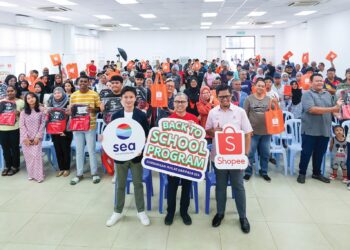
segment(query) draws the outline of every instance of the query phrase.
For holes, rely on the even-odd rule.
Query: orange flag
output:
[[[195,62],[192,67],[192,70],[195,71],[199,71],[201,67],[201,66],[200,62]]]
[[[327,60],[331,62],[337,57],[337,54],[335,52],[331,51],[327,54],[326,59]]]
[[[307,52],[305,53],[303,53],[302,57],[302,61],[303,65],[305,62],[306,64],[309,63],[309,53]]]
[[[164,73],[169,73],[170,71],[170,64],[165,62],[165,63],[162,64],[162,69]]]
[[[59,54],[54,54],[50,55],[50,56],[53,66],[59,66],[61,63],[61,58]]]
[[[66,66],[68,77],[71,79],[75,79],[79,77],[79,75],[77,63],[70,63],[72,64],[67,64]]]
[[[283,54],[283,59],[287,60],[288,61],[290,57],[292,57],[294,54],[290,51],[288,51],[284,56]]]

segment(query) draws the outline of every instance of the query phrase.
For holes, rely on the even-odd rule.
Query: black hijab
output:
[[[301,102],[302,94],[302,90],[298,88],[300,87],[296,81],[292,81],[291,83],[292,89],[292,103],[293,105],[297,105]],[[299,87],[296,89],[293,88],[293,85],[294,83]]]
[[[39,85],[41,88],[41,92],[39,93],[34,93],[38,96],[39,100],[39,103],[42,104],[43,104],[44,97],[45,93],[45,87],[43,83],[39,81],[36,83],[35,84],[35,85]]]
[[[200,89],[198,83],[197,78],[193,77],[190,77],[188,81],[188,86],[189,86],[184,92],[188,97],[191,102],[193,103],[197,103],[199,100]],[[191,85],[191,81],[194,80],[197,82],[197,86],[196,87],[192,87]]]

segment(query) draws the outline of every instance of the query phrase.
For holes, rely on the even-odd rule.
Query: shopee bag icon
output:
[[[217,132],[217,142],[219,145],[218,150],[219,154],[223,155],[242,154],[242,133],[236,133],[235,129],[231,126],[227,126],[222,132]]]

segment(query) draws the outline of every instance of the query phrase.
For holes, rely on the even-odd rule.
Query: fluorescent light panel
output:
[[[100,26],[93,24],[86,24],[83,26],[91,28],[96,28],[100,27]]]
[[[132,25],[130,24],[125,23],[121,23],[120,25],[119,23],[119,26],[124,27],[132,27]]]
[[[204,0],[204,2],[222,2],[225,0]]]
[[[66,21],[71,20],[70,18],[59,16],[49,16],[48,18],[62,21]]]
[[[201,22],[201,26],[208,26],[212,25],[212,22]]]
[[[102,28],[99,30],[106,31],[113,31],[113,29],[111,28]]]
[[[242,22],[238,22],[235,24],[240,25],[247,25],[250,23],[246,21],[240,21]]]
[[[107,15],[100,14],[97,14],[93,16],[99,19],[113,19],[113,18]]]
[[[140,14],[140,16],[147,19],[155,18],[157,17],[153,14]]]
[[[116,2],[118,2],[120,4],[135,4],[139,3],[135,0],[116,0]]]
[[[160,27],[161,30],[169,30],[171,28],[167,27]]]
[[[217,15],[217,13],[213,12],[210,13],[210,12],[206,13],[202,13],[202,17],[216,17]]]
[[[239,26],[231,26],[232,29],[239,29],[241,27]]]
[[[275,21],[270,24],[274,25],[277,25],[286,23],[286,21]]]
[[[140,28],[136,27],[132,27],[129,29],[134,30],[140,30]]]
[[[255,17],[262,16],[266,14],[266,12],[262,11],[261,12],[253,11],[251,12],[246,16],[253,17]]]
[[[0,1],[0,7],[18,7],[18,5],[16,4],[11,3],[2,1]]]
[[[77,3],[72,2],[68,0],[46,0],[52,3],[58,4],[59,5],[68,6],[77,5]]]
[[[200,29],[209,29],[211,27],[207,26],[201,26]]]
[[[318,11],[313,11],[315,10],[311,11],[302,11],[295,14],[295,16],[305,16],[313,14],[317,12]]]
[[[272,28],[272,25],[265,25],[263,26],[261,27],[263,28]]]

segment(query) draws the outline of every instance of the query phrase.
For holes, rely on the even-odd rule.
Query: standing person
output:
[[[7,91],[7,98],[4,100],[8,101],[15,102],[16,106],[16,121],[13,126],[9,125],[0,125],[0,143],[3,150],[3,154],[5,161],[5,166],[2,172],[2,176],[11,176],[15,174],[19,171],[20,167],[20,151],[19,144],[20,140],[19,123],[19,113],[23,110],[24,106],[23,100],[16,98],[16,88],[12,86],[8,86]]]
[[[324,88],[332,95],[334,95],[336,92],[337,87],[342,81],[343,80],[336,76],[336,69],[332,67],[327,70],[327,77],[324,81]]]
[[[73,134],[75,139],[76,147],[76,158],[77,176],[72,179],[70,184],[75,185],[80,182],[83,178],[84,157],[85,157],[84,149],[85,147],[85,140],[88,150],[90,163],[90,167],[93,183],[96,184],[100,182],[100,178],[97,172],[98,171],[97,164],[96,154],[95,150],[96,146],[96,115],[100,110],[100,97],[96,92],[89,89],[89,77],[85,75],[81,75],[79,79],[79,90],[73,93],[70,98],[70,106],[77,104],[83,104],[88,105],[87,111],[90,115],[90,129],[87,131],[74,131]]]
[[[212,226],[216,227],[220,226],[221,222],[224,218],[227,196],[227,184],[228,178],[230,178],[231,186],[235,194],[235,201],[238,212],[241,229],[244,233],[249,233],[250,229],[250,225],[246,216],[246,198],[243,180],[243,175],[244,171],[238,170],[220,170],[215,167],[214,161],[217,150],[215,144],[215,131],[222,131],[223,126],[227,124],[231,124],[244,132],[245,136],[245,154],[248,155],[250,144],[250,134],[253,131],[245,111],[241,108],[231,103],[232,95],[232,89],[226,85],[219,85],[216,90],[220,103],[221,104],[212,109],[209,113],[206,125],[206,134],[214,138],[210,157],[216,174],[216,190],[217,212],[212,221]]]
[[[73,137],[73,133],[69,131],[65,131],[60,134],[52,134],[51,136],[54,146],[56,152],[59,170],[56,174],[57,178],[63,175],[65,177],[69,176],[70,172],[71,158],[71,144]],[[48,101],[48,107],[66,109],[69,103],[69,97],[64,91],[62,87],[57,87],[53,90],[53,94],[50,97]]]
[[[90,64],[88,64],[87,72],[89,77],[95,78],[97,73],[97,68],[95,64],[94,66],[94,60],[91,60]]]
[[[316,73],[310,76],[311,86],[310,90],[304,93],[301,98],[302,106],[301,130],[302,144],[302,148],[299,166],[299,175],[297,179],[298,183],[304,184],[308,165],[312,155],[313,173],[311,177],[325,183],[330,183],[330,180],[321,174],[321,166],[324,154],[325,154],[331,133],[332,113],[338,112],[344,100],[340,99],[335,104],[330,93],[323,89],[323,79],[321,74]]]
[[[211,96],[210,89],[208,86],[202,86],[200,90],[200,95],[199,100],[197,103],[197,105],[199,116],[200,125],[204,128],[205,128],[206,123],[208,116],[209,113],[212,108],[216,106],[213,101],[213,97]],[[210,136],[206,135],[206,137],[205,137],[208,143],[209,144],[207,145],[212,144],[212,139]]]
[[[181,180],[182,189],[181,193],[180,208],[180,214],[185,225],[192,225],[192,220],[188,213],[188,209],[190,202],[190,193],[192,185],[192,181],[185,179],[173,176],[168,175],[167,202],[167,214],[164,221],[166,225],[172,225],[174,217],[176,208],[176,195],[178,187]],[[179,92],[181,93],[176,94],[174,101],[175,109],[173,114],[168,117],[173,118],[180,119],[188,121],[192,121],[199,125],[197,117],[192,114],[185,112],[188,105],[188,98],[186,94]]]
[[[212,83],[215,78],[216,74],[212,72],[212,67],[208,67],[208,69],[206,73],[204,75],[204,82],[206,85],[207,86],[210,88],[212,85]]]
[[[19,124],[20,130],[20,142],[22,146],[23,153],[26,164],[28,175],[28,180],[35,180],[39,183],[43,182],[44,178],[43,164],[42,153],[42,143],[43,135],[45,124],[45,114],[41,110],[39,106],[39,99],[37,95],[31,92],[26,94],[24,101],[24,109],[25,110],[21,111]]]
[[[292,101],[290,106],[289,109],[290,112],[293,113],[295,119],[301,119],[302,109],[301,99],[302,97],[302,90],[300,89],[298,84],[297,81],[293,80],[291,83],[292,89]]]
[[[144,195],[142,179],[143,175],[143,169],[141,162],[143,156],[142,153],[140,155],[128,161],[115,161],[115,167],[117,174],[117,180],[115,186],[115,206],[113,214],[106,223],[109,228],[120,220],[123,216],[122,214],[125,201],[125,191],[127,178],[129,169],[131,171],[134,188],[135,201],[138,213],[137,216],[143,225],[147,226],[151,223],[145,212],[144,199]],[[146,139],[149,133],[149,127],[146,114],[137,108],[135,108],[136,98],[137,94],[135,88],[126,85],[121,92],[123,108],[112,115],[112,121],[119,118],[126,118],[133,119],[141,125],[145,133]]]
[[[248,96],[245,92],[242,91],[241,86],[241,81],[239,80],[233,80],[232,88],[233,92],[232,98],[232,102],[236,105],[242,108],[245,100]]]
[[[251,143],[249,153],[249,165],[246,170],[244,178],[247,182],[251,178],[253,171],[252,165],[254,164],[254,160],[256,151],[258,150],[260,161],[260,165],[261,169],[259,171],[260,176],[262,176],[265,181],[270,182],[271,180],[267,173],[268,171],[268,163],[270,154],[270,150],[271,136],[267,132],[265,117],[265,114],[268,110],[271,99],[266,94],[266,84],[262,78],[258,78],[256,84],[256,92],[247,97],[244,104],[244,109],[253,128],[253,134],[251,139]],[[256,161],[255,164],[259,164]]]
[[[199,100],[200,89],[198,85],[197,80],[197,79],[193,77],[189,79],[189,88],[184,91],[184,93],[188,96],[189,100],[189,104],[186,109],[186,112],[190,113],[198,117],[199,115],[197,107],[197,103]]]

